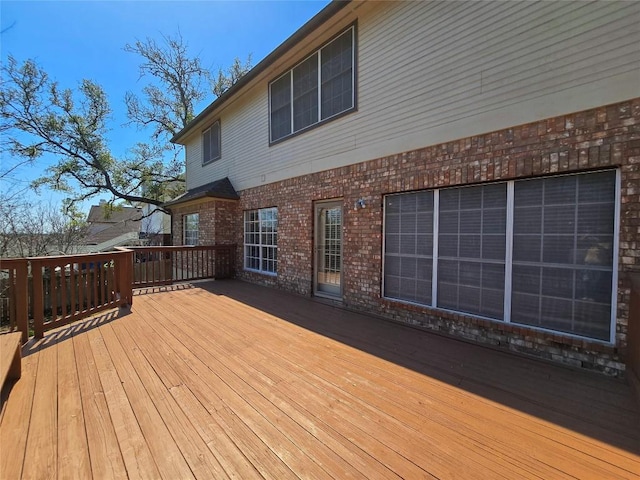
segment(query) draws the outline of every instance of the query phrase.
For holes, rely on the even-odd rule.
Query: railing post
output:
[[[132,305],[133,275],[133,270],[134,266],[133,259],[134,252],[129,249],[122,251],[120,261],[121,259],[121,268],[120,275],[121,283],[120,287],[121,305],[123,307]]]
[[[44,299],[43,282],[42,265],[41,261],[31,260],[31,266],[33,282],[33,299],[32,306],[33,310],[34,330],[35,337],[39,339],[43,338],[44,334]]]
[[[28,279],[28,261],[24,260],[19,263],[16,269],[16,279],[15,288],[16,288],[14,297],[16,302],[16,327],[22,334],[21,340],[23,344],[27,342],[29,337],[28,328],[29,304]]]

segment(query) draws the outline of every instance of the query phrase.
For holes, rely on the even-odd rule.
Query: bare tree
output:
[[[4,194],[0,194],[0,251],[0,257],[17,257],[40,256],[55,254],[69,254],[76,253],[80,250],[87,231],[87,226],[83,215],[72,208],[59,208],[50,203],[35,203],[25,200],[24,197],[16,196],[9,197]]]

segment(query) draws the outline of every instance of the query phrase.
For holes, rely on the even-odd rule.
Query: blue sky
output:
[[[236,56],[243,60],[251,53],[254,66],[326,5],[328,1],[130,1],[11,1],[1,0],[0,5],[0,22],[2,33],[0,43],[2,62],[11,54],[19,61],[34,59],[63,87],[75,88],[84,77],[100,83],[107,93],[114,112],[113,129],[110,137],[113,154],[121,155],[137,141],[144,138],[144,133],[123,125],[126,121],[123,99],[126,91],[136,91],[145,84],[139,78],[138,57],[123,50],[125,44],[149,37],[160,40],[163,34],[173,35],[180,31],[192,54],[200,57],[204,65],[209,66],[215,71],[230,65]],[[24,184],[40,175],[47,163],[41,160],[35,167],[21,169],[16,178]],[[60,201],[63,196],[45,190],[39,194],[44,201]],[[2,168],[6,168],[11,159],[2,158]],[[199,107],[204,108],[213,97]],[[6,182],[0,189],[9,188]]]

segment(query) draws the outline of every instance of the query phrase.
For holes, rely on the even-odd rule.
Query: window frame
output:
[[[263,207],[265,208],[251,209],[243,211],[243,269],[246,271],[272,276],[278,276],[278,261],[277,257],[278,247],[278,207]],[[262,243],[262,236],[268,233],[262,231],[262,220],[261,216],[263,212],[270,211],[275,212],[275,231],[271,232],[276,244],[270,244]],[[255,211],[258,215],[257,222],[259,226],[258,231],[248,232],[258,235],[259,243],[246,243],[247,233],[247,215]],[[263,248],[269,248],[274,249],[276,255],[273,261],[275,265],[275,271],[270,271],[262,268],[265,260],[263,253]],[[260,268],[252,268],[247,266],[247,247],[257,247],[259,253],[258,257]]]
[[[383,194],[382,268],[381,285],[381,297],[387,301],[419,306],[425,308],[486,320],[500,324],[509,324],[522,328],[534,330],[570,338],[575,338],[605,345],[615,345],[616,337],[617,299],[619,258],[621,191],[621,174],[619,169],[601,169],[588,171],[573,172],[535,177],[528,179],[514,179],[505,181],[489,182],[481,184],[463,185],[430,189],[424,189],[433,192],[433,252],[431,305],[414,301],[387,296],[385,289],[385,273],[387,205],[386,197],[414,193],[416,192],[402,192]],[[614,188],[614,217],[613,221],[611,304],[608,340],[601,339],[564,331],[512,321],[511,312],[513,269],[514,190],[516,182],[529,180],[607,172],[615,171]],[[507,183],[507,214],[506,225],[505,278],[503,320],[471,313],[448,309],[437,306],[438,298],[438,255],[439,219],[439,195],[440,191],[449,188],[462,188],[480,185],[488,185],[496,183]]]
[[[182,242],[184,246],[195,246],[199,245],[199,212],[192,212],[194,213],[183,214],[182,219]],[[194,230],[187,230],[187,223],[189,217],[195,217],[196,221],[196,229]],[[187,243],[187,231],[193,232],[195,231],[195,243]]]
[[[279,75],[268,82],[268,132],[269,146],[275,145],[288,139],[313,129],[351,113],[357,110],[357,22],[353,22],[319,47],[303,57],[302,59]],[[326,118],[322,118],[322,71],[321,67],[322,63],[321,53],[324,48],[328,46],[350,30],[352,32],[351,55],[351,106],[344,110],[334,114]],[[317,57],[318,72],[317,73],[317,111],[318,121],[294,131],[294,86],[293,71],[299,66],[315,56]],[[289,76],[290,83],[289,88],[289,108],[290,112],[289,121],[291,122],[289,133],[276,139],[273,139],[272,132],[272,86],[285,76]]]
[[[201,132],[202,161],[202,167],[210,164],[221,158],[221,123],[220,119],[218,119],[210,124],[210,125]],[[217,155],[209,158],[210,159],[205,159],[205,139],[208,132],[211,132],[214,127],[217,127],[217,134],[216,138],[217,148]]]

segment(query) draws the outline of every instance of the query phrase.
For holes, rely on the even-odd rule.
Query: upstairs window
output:
[[[213,162],[221,157],[221,141],[220,122],[219,120],[202,132],[202,147],[203,155],[202,164],[204,165]]]
[[[344,32],[291,69],[270,84],[270,141],[274,142],[328,120],[340,114],[355,109],[355,28],[352,26]]]

